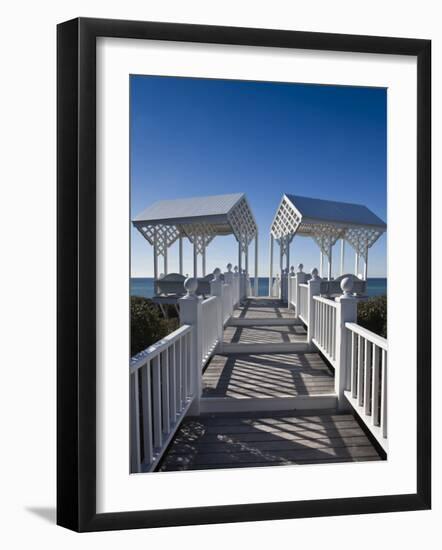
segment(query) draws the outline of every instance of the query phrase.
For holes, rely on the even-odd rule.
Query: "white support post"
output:
[[[240,274],[238,268],[238,266],[234,266],[234,273],[233,277],[234,283],[235,295],[234,306],[236,307],[241,300],[240,291]]]
[[[364,273],[363,278],[366,282],[367,281],[368,273],[368,248],[365,252],[364,259]]]
[[[333,246],[329,245],[328,252],[328,280],[331,281],[332,275],[332,247]]]
[[[194,278],[197,278],[198,275],[197,274],[198,270],[197,265],[197,240],[196,236],[194,236],[193,251],[193,274]]]
[[[308,318],[307,337],[307,341],[310,346],[312,345],[312,340],[315,336],[315,302],[313,297],[320,294],[320,286],[321,280],[318,274],[318,269],[314,268],[311,272],[312,278],[308,282],[309,287],[308,290]]]
[[[246,232],[245,241],[245,269],[247,276],[249,273],[249,250],[248,235]]]
[[[210,283],[210,290],[211,296],[216,296],[217,300],[217,336],[219,344],[218,345],[218,349],[221,353],[222,349],[223,333],[223,320],[224,316],[223,311],[223,282],[220,277],[222,271],[218,268],[216,268],[213,273],[214,277]]]
[[[344,294],[335,299],[339,306],[336,309],[336,357],[335,380],[335,392],[338,398],[338,409],[345,409],[347,404],[344,395],[344,391],[346,390],[347,370],[350,366],[350,339],[349,332],[345,326],[346,322],[357,322],[357,306],[358,300],[352,295],[353,287],[353,280],[349,277],[345,277],[341,282],[341,288]]]
[[[288,274],[290,266],[290,237],[288,234],[286,237],[286,248],[285,246],[286,254],[286,268],[287,274]]]
[[[154,231],[153,246],[153,250],[154,270],[154,281],[158,279],[158,255],[157,234],[157,228],[155,227]],[[154,292],[156,295],[157,291],[155,281],[154,283]]]
[[[359,269],[359,253],[355,252],[355,269],[354,269],[356,277],[358,277]]]
[[[239,240],[238,245],[238,265],[239,271],[241,274],[242,270],[242,250],[241,243]]]
[[[185,281],[184,285],[187,293],[184,297],[179,299],[180,311],[180,325],[192,325],[192,334],[191,341],[190,358],[192,373],[192,378],[194,385],[194,399],[189,410],[190,414],[195,415],[199,415],[200,411],[200,402],[202,391],[202,297],[196,296],[196,291],[198,286],[198,282],[196,278],[190,278]]]
[[[293,303],[294,299],[293,294],[295,279],[296,275],[294,271],[294,266],[291,266],[290,271],[288,275],[287,290],[287,295],[288,309],[293,309]]]
[[[230,263],[226,266],[228,271],[224,273],[224,280],[226,284],[230,285],[231,289],[231,309],[230,313],[233,313],[233,310],[236,304],[235,297],[235,291],[234,274],[232,271],[232,264]]]
[[[341,276],[344,274],[344,270],[345,252],[345,239],[342,239],[341,242],[341,249],[340,268],[340,274]]]
[[[202,260],[202,276],[205,277],[206,275],[206,244],[205,241],[203,245]]]
[[[274,238],[272,232],[270,235],[270,243],[269,248],[270,246],[269,255],[269,296],[272,296],[273,280],[273,265],[274,243]]]
[[[321,279],[323,276],[323,253],[321,249],[320,254],[320,267],[319,272]]]
[[[283,268],[284,270],[283,261],[283,243],[284,237],[281,236],[280,241],[280,270],[281,277],[282,279]]]
[[[167,275],[168,273],[168,254],[167,241],[165,237],[164,242],[164,257],[163,255],[164,263],[164,275]]]
[[[296,296],[295,317],[299,318],[299,309],[300,300],[299,296],[300,294],[300,290],[299,286],[301,283],[305,283],[307,279],[307,274],[302,271],[304,266],[302,265],[304,264],[299,264],[298,267],[298,271],[296,274],[295,292]]]
[[[179,272],[182,276],[183,272],[183,239],[180,235],[179,240]]]
[[[255,239],[255,256],[254,277],[254,294],[257,298],[259,292],[258,275],[258,234],[256,230]]]

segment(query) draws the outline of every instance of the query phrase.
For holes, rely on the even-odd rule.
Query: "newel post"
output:
[[[307,282],[306,281],[306,274],[302,271],[304,267],[302,263],[298,265],[298,272],[296,273],[295,280],[295,315],[297,319],[299,316],[299,297],[300,291],[299,284]]]
[[[308,344],[311,345],[312,344],[312,340],[315,336],[315,305],[314,296],[319,295],[320,293],[320,287],[321,279],[318,274],[318,269],[314,268],[311,272],[312,278],[308,282],[308,319],[307,336]]]
[[[235,304],[235,296],[234,279],[234,275],[232,271],[232,264],[230,263],[226,266],[228,271],[224,273],[224,278],[225,284],[226,284],[230,285],[231,293],[231,297],[230,312],[228,313],[232,314]]]
[[[238,266],[235,266],[234,269],[234,289],[234,297],[235,295],[234,302],[234,306],[238,305],[240,301],[240,275],[238,271]]]
[[[338,305],[336,309],[336,357],[335,380],[335,392],[338,397],[338,407],[341,409],[346,408],[346,402],[344,396],[344,392],[346,389],[347,373],[349,366],[350,352],[349,332],[345,327],[345,322],[357,322],[357,306],[358,300],[352,295],[353,287],[353,280],[349,277],[345,277],[341,282],[342,295],[336,298]]]
[[[217,335],[220,349],[222,347],[223,333],[223,320],[224,316],[223,307],[223,282],[220,277],[221,275],[221,270],[218,268],[216,268],[213,273],[214,277],[210,283],[211,295],[216,297],[217,303]]]
[[[294,266],[291,266],[290,271],[288,277],[288,282],[287,286],[288,292],[287,290],[288,298],[288,309],[293,309],[293,303],[294,297],[293,298],[292,286],[294,282],[295,284],[295,279],[296,275],[294,270]]]
[[[198,280],[195,278],[187,278],[184,283],[187,294],[183,297],[179,299],[180,311],[180,325],[192,325],[192,332],[190,356],[192,377],[191,382],[191,386],[194,390],[194,398],[190,410],[192,414],[199,415],[200,411],[200,401],[202,390],[202,297],[195,294],[198,286]]]

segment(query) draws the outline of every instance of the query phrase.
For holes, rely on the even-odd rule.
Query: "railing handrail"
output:
[[[312,299],[325,304],[332,307],[337,308],[338,305],[337,302],[331,299],[323,297],[319,295],[314,295]]]
[[[207,305],[208,305],[208,303],[212,302],[217,300],[217,296],[211,296],[203,300],[202,305],[203,307]]]
[[[193,329],[190,325],[182,325],[182,326],[147,348],[130,359],[130,372],[133,372],[142,366],[148,361],[153,359],[169,347],[177,340]]]
[[[309,287],[308,283],[299,283],[298,286],[299,286],[307,288]]]
[[[345,322],[345,327],[370,341],[370,342],[375,344],[386,351],[388,351],[387,340],[375,333],[361,326],[356,323]]]

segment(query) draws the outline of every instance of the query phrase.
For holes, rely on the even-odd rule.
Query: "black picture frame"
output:
[[[293,518],[430,509],[431,502],[431,238],[431,41],[417,39],[327,34],[322,33],[148,22],[80,18],[58,24],[57,131],[58,226],[57,303],[58,326],[57,379],[57,524],[78,532]],[[109,513],[96,513],[96,267],[96,48],[96,37],[108,37],[189,42],[403,55],[417,57],[417,346],[417,490],[415,494],[235,505]]]

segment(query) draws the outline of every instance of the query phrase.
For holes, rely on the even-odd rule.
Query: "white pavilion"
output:
[[[281,200],[270,229],[270,268],[269,273],[270,289],[273,278],[273,267],[274,241],[278,242],[280,249],[280,270],[288,272],[290,261],[290,245],[295,235],[312,237],[320,249],[320,277],[325,276],[324,269],[324,259],[327,259],[327,272],[326,277],[330,280],[332,276],[332,250],[337,241],[341,239],[340,273],[344,275],[344,265],[345,243],[349,243],[355,252],[355,275],[359,276],[360,260],[364,260],[364,268],[362,278],[366,281],[368,272],[368,254],[369,250],[386,230],[386,223],[364,205],[320,199],[289,194],[284,194]]]

